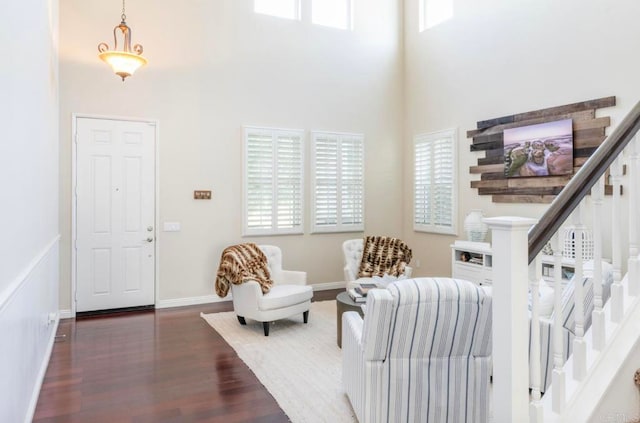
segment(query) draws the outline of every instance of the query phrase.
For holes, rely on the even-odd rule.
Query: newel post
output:
[[[493,274],[492,302],[493,312],[493,336],[492,340],[494,417],[494,422],[529,422],[529,366],[528,353],[529,331],[528,304],[528,231],[537,221],[535,219],[515,217],[495,217],[483,219],[492,232]]]

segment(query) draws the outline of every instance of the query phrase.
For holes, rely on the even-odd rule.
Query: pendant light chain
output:
[[[126,5],[126,1],[122,0],[122,6],[121,21],[119,25],[115,26],[113,30],[114,44],[112,51],[107,43],[98,43],[99,58],[111,66],[114,72],[124,80],[128,77],[134,74],[135,71],[148,63],[147,59],[142,56],[143,48],[141,44],[136,44],[131,47],[131,29],[126,23],[126,14],[125,9]],[[118,50],[118,34],[122,41],[122,48]]]
[[[122,22],[124,22],[126,21],[125,6],[125,0],[123,0],[122,5],[122,12],[121,16]]]

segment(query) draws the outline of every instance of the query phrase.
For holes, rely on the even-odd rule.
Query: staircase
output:
[[[565,187],[539,221],[516,217],[501,217],[485,219],[492,231],[493,247],[493,393],[494,399],[493,416],[494,422],[628,422],[637,420],[640,414],[640,397],[634,381],[634,372],[640,362],[640,262],[639,254],[640,188],[640,135],[640,103],[638,103]],[[539,294],[542,271],[541,251],[550,247],[554,258],[554,313],[548,318],[541,317]],[[573,298],[563,294],[562,262],[567,244],[564,233],[571,226],[570,250],[575,259]],[[610,257],[612,284],[603,281],[603,257]],[[551,373],[551,385],[545,389],[542,375]],[[613,186],[612,195],[605,197],[605,181]],[[594,270],[585,273],[586,264]]]

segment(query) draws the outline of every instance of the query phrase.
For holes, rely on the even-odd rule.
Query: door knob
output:
[[[144,241],[143,239],[143,243],[145,241],[151,243],[149,242],[153,242],[154,238],[153,237],[150,237],[146,238]]]
[[[152,230],[153,232],[153,227],[152,226],[148,226],[147,229],[147,231],[151,232]]]

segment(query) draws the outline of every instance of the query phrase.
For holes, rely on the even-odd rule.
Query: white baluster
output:
[[[583,203],[581,202],[574,212],[574,240],[575,262],[575,271],[573,279],[574,289],[575,313],[575,337],[573,341],[573,376],[575,380],[582,381],[586,374],[586,343],[584,339],[584,298],[585,296],[583,282],[583,240],[585,228],[582,222],[582,211]]]
[[[540,258],[538,255],[529,266],[529,279],[531,292],[532,304],[531,318],[530,322],[531,328],[531,348],[530,357],[531,379],[530,383],[531,387],[531,396],[532,400],[529,408],[530,423],[543,423],[543,408],[541,402],[541,361],[540,357],[541,353],[540,338],[539,305],[539,284],[542,277],[542,272]]]
[[[603,308],[602,266],[602,215],[604,192],[604,177],[601,177],[596,183],[592,189],[591,194],[593,206],[593,231],[594,253],[593,261],[594,295],[594,309],[592,313],[592,337],[594,350],[602,351],[605,345],[606,338],[605,329],[605,314]]]
[[[557,413],[561,413],[565,407],[566,397],[566,376],[564,370],[564,357],[563,350],[564,344],[563,340],[562,313],[562,244],[559,240],[559,236],[557,232],[552,238],[552,248],[554,252],[554,308],[553,339],[553,354],[554,368],[552,374],[553,393],[552,404],[552,410]]]
[[[620,193],[622,168],[622,163],[620,154],[614,161],[610,169],[611,179],[613,187],[612,231],[611,237],[612,249],[613,283],[611,289],[611,299],[612,303],[611,308],[612,311],[611,316],[612,321],[617,323],[621,322],[623,316],[624,306],[623,287],[621,284],[622,277],[621,268],[621,199]]]
[[[638,190],[640,184],[638,184],[640,159],[640,137],[636,136],[630,143],[628,147],[629,156],[628,165],[629,169],[628,186],[628,195],[629,209],[628,213],[629,219],[629,247],[628,270],[628,286],[630,295],[637,296],[640,294],[640,274],[638,254],[639,254],[638,240],[638,207],[640,207],[639,196],[640,194]]]
[[[528,267],[528,238],[527,233],[531,226],[537,222],[533,219],[512,217],[495,217],[483,219],[492,231],[493,249],[493,290],[492,294],[493,346],[493,395],[495,399],[493,409],[493,421],[498,422],[527,422],[529,418],[529,361],[527,353],[529,336],[528,326],[529,320],[527,308],[527,274],[522,270]]]

